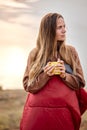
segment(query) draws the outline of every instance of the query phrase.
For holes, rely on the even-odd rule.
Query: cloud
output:
[[[28,2],[32,2],[30,3],[41,1],[39,0],[28,0]]]

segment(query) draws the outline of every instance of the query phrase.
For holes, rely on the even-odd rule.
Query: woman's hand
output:
[[[65,69],[64,61],[59,59],[58,60],[57,62],[59,63],[55,65],[54,64],[50,65],[51,62],[48,62],[46,66],[43,68],[44,72],[45,73],[49,76],[57,75],[58,74],[61,78],[65,79],[66,76]]]
[[[59,76],[64,79],[66,78],[66,75],[64,62],[63,60],[58,59],[58,62],[61,63],[57,65],[57,66],[60,71],[60,75]]]
[[[45,73],[49,76],[53,76],[54,75],[53,71],[55,67],[54,65],[50,66],[50,62],[48,62],[46,66],[43,68],[44,72]]]

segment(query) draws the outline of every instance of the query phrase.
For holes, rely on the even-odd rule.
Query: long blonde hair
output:
[[[32,82],[34,81],[41,72],[43,68],[49,60],[49,59],[52,60],[55,56],[57,54],[55,54],[57,50],[57,43],[55,42],[56,30],[56,20],[60,18],[60,17],[63,18],[62,15],[55,13],[50,13],[46,15],[42,18],[39,30],[39,32],[36,44],[36,51],[33,57],[32,62],[30,68],[29,77],[29,81]],[[65,61],[73,67],[72,62],[71,54],[69,49],[68,48],[65,44],[64,41],[60,47],[60,50],[59,51],[60,55],[64,61]]]

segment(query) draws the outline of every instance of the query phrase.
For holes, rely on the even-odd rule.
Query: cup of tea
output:
[[[52,73],[56,75],[60,75],[60,69],[58,69],[57,65],[61,63],[57,61],[54,62],[49,62],[50,67],[51,66],[55,66],[52,72]]]

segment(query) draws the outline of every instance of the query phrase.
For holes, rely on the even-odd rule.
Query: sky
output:
[[[24,0],[24,2],[17,2],[10,0],[0,0],[0,86],[1,86],[5,89],[21,89],[23,88],[22,81],[23,76],[27,62],[27,59],[30,51],[34,48],[36,44],[36,40],[38,33],[40,22],[42,17],[46,14],[50,12],[56,12],[62,14],[64,18],[66,24],[67,30],[67,44],[69,44],[73,45],[76,49],[79,55],[82,66],[86,82],[87,80],[87,71],[86,73],[87,67],[87,44],[86,46],[87,40],[87,14],[86,16],[87,8],[87,1],[85,0],[72,0],[74,1],[68,0],[53,0],[55,1],[49,0]]]

